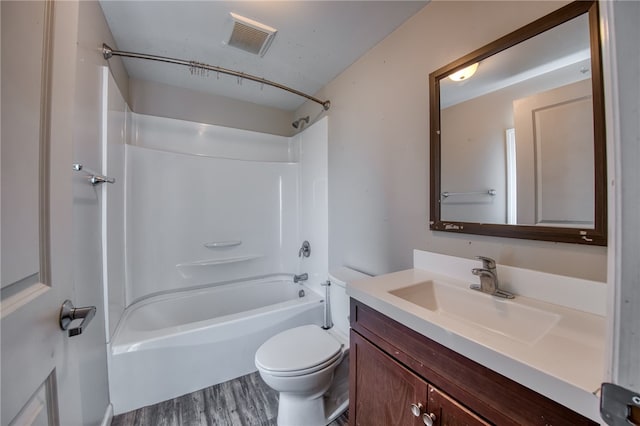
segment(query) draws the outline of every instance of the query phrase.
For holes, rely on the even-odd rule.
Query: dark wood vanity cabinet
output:
[[[390,357],[357,333],[351,331],[351,359],[355,364],[355,394],[349,416],[351,425],[412,425],[416,426],[430,424],[428,418],[425,423],[424,416],[430,416],[433,425],[467,426],[485,426],[491,424],[484,421],[461,405]]]
[[[426,407],[428,384],[419,377],[395,361],[352,330],[351,337],[350,361],[355,363],[354,375],[356,393],[355,404],[350,403],[350,425],[419,425],[424,423],[416,418],[410,410],[411,404],[419,403]]]
[[[433,426],[530,425],[597,425],[593,421],[429,339],[357,301],[351,299],[350,389],[349,421],[351,426],[418,426],[430,423],[424,416],[432,415]]]

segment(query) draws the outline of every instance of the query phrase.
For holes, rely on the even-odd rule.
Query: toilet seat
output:
[[[340,361],[343,355],[343,344],[317,325],[307,325],[287,330],[276,335],[265,342],[258,350],[255,357],[256,366],[264,372],[274,376],[286,377],[306,375],[320,370]]]
[[[331,359],[325,362],[315,366],[305,369],[301,370],[283,371],[278,371],[270,370],[260,367],[262,373],[270,375],[276,377],[295,377],[309,375],[322,370],[335,364],[339,363],[343,355],[341,351],[337,354]]]

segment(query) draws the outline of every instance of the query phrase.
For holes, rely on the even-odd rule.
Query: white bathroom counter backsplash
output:
[[[603,316],[606,315],[607,290],[606,283],[552,274],[526,269],[496,264],[500,286],[500,288],[515,294]],[[428,271],[448,276],[463,281],[467,281],[471,284],[479,284],[479,278],[471,274],[471,269],[481,267],[481,261],[418,250],[414,250],[414,268]]]

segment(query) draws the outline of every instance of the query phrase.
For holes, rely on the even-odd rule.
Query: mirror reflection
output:
[[[441,79],[440,87],[441,123],[441,220],[486,223],[594,227],[594,176],[593,131],[588,16],[583,15],[515,46],[474,64],[476,69],[474,74],[458,81],[448,78]]]
[[[444,67],[431,74],[432,143],[432,198],[432,229],[524,238],[593,243],[591,236],[597,234],[598,244],[606,244],[606,201],[604,183],[604,130],[599,51],[592,55],[591,45],[597,46],[597,3],[575,2]]]

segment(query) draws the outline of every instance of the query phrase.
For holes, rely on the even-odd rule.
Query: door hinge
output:
[[[600,413],[604,421],[611,426],[619,426],[640,425],[640,394],[611,383],[603,383],[601,388]]]

